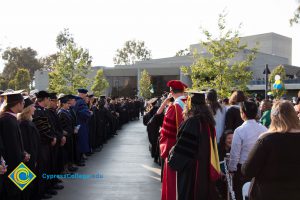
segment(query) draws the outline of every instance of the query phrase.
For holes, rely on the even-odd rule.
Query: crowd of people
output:
[[[300,114],[300,97],[294,102],[286,100],[268,99],[260,100],[256,98],[247,97],[242,91],[234,91],[230,97],[220,100],[214,89],[202,92],[188,90],[185,84],[177,80],[171,80],[167,85],[170,89],[170,93],[158,98],[153,98],[148,101],[147,113],[143,116],[143,122],[147,127],[151,155],[162,168],[162,187],[161,200],[203,200],[232,199],[243,200],[243,194],[242,189],[245,183],[251,182],[251,188],[246,196],[252,200],[264,200],[268,199],[277,200],[287,199],[292,200],[300,199],[300,174],[298,169],[300,165],[300,155],[299,151],[300,141],[300,125],[299,120]]]
[[[0,155],[1,159],[0,168],[0,200],[27,200],[48,199],[57,194],[57,190],[60,190],[64,188],[62,180],[57,178],[48,180],[43,177],[43,174],[51,174],[55,175],[64,174],[73,174],[81,167],[85,167],[85,161],[93,154],[100,151],[110,138],[116,136],[123,125],[131,121],[138,119],[143,112],[143,101],[137,98],[108,98],[104,96],[95,97],[85,89],[78,89],[78,95],[50,93],[46,91],[40,91],[32,95],[22,91],[12,91],[14,90],[1,91],[0,100]],[[22,162],[37,176],[24,190],[20,190],[7,176]]]
[[[260,99],[246,97],[242,91],[234,91],[230,97],[220,100],[215,90],[199,91],[188,90],[186,85],[178,80],[171,80],[167,85],[171,91],[158,98],[153,98],[148,101],[146,109],[143,101],[137,97],[133,99],[127,98],[110,98],[103,96],[95,97],[85,89],[78,89],[78,95],[50,93],[46,91],[40,91],[32,95],[22,91],[0,91],[0,199],[7,200],[27,200],[48,199],[57,194],[57,190],[64,189],[63,181],[57,178],[48,180],[43,178],[43,174],[72,174],[85,165],[85,161],[93,154],[100,151],[110,138],[114,137],[124,124],[143,116],[143,123],[147,128],[149,143],[149,149],[155,162],[161,165],[162,200],[194,200],[243,199],[243,186],[251,181],[248,198],[255,200],[269,199],[276,200],[288,199],[293,200],[300,199],[300,173],[298,169],[300,165],[300,154],[298,150],[300,143],[300,97],[294,102],[283,100]],[[8,175],[22,162],[38,177],[23,190],[21,190],[10,180]]]

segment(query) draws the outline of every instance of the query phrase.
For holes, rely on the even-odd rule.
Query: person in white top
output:
[[[267,131],[267,128],[259,123],[255,120],[257,115],[258,108],[255,102],[247,101],[241,103],[240,113],[243,120],[245,122],[234,131],[233,139],[230,154],[230,158],[228,167],[230,172],[234,172],[233,183],[233,188],[236,194],[236,200],[242,200],[242,188],[243,184],[251,180],[249,180],[242,176],[241,171],[241,165],[244,164],[247,159],[250,152],[258,139],[259,135]]]
[[[215,127],[216,129],[216,133],[217,143],[221,142],[220,141],[220,139],[224,132],[225,119],[226,113],[226,107],[223,106],[218,102],[217,97],[217,93],[214,89],[210,89],[207,93],[206,95],[206,99],[207,103],[211,109],[213,113],[214,118],[216,123]]]

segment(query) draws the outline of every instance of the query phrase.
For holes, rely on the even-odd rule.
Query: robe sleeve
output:
[[[163,159],[167,158],[168,155],[171,148],[175,145],[176,141],[177,132],[176,121],[176,114],[175,107],[176,106],[172,105],[167,109],[167,111],[164,117],[163,124],[161,129],[160,140],[159,139],[161,156]]]
[[[168,159],[168,163],[171,168],[177,171],[181,171],[189,161],[195,158],[195,154],[197,153],[198,149],[198,144],[199,137],[196,136],[199,135],[200,127],[200,123],[199,123],[194,119],[188,119],[182,126],[180,130],[179,135],[180,135],[177,141],[177,142],[170,152]]]

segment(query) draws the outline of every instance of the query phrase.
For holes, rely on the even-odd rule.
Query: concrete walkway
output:
[[[150,155],[148,148],[148,140],[145,127],[141,120],[132,122],[123,126],[122,130],[119,131],[117,136],[108,141],[101,152],[93,154],[86,163],[86,166],[79,169],[77,173],[86,174],[94,174],[99,173],[103,175],[103,178],[99,179],[93,179],[83,180],[73,179],[63,180],[65,188],[57,193],[59,194],[51,199],[56,200],[159,200],[161,192],[160,173],[160,167],[154,162]]]

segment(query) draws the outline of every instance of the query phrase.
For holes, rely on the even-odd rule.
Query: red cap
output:
[[[188,86],[182,82],[178,80],[172,80],[168,82],[167,85],[169,87],[171,87],[171,90],[180,90],[184,91]]]

